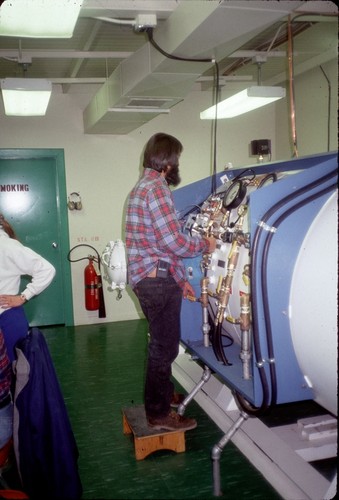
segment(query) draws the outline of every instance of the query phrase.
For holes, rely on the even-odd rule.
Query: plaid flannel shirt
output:
[[[128,281],[132,288],[155,268],[159,260],[170,262],[170,272],[178,284],[182,287],[186,278],[184,265],[182,259],[197,256],[207,249],[208,245],[202,238],[183,235],[175,210],[172,194],[164,177],[159,172],[145,167],[143,175],[129,195],[126,218],[126,232],[125,236],[128,268]]]

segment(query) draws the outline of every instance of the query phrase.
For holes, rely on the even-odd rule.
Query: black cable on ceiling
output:
[[[178,56],[173,54],[168,53],[159,46],[155,41],[153,37],[153,28],[148,28],[144,31],[147,33],[148,39],[152,46],[163,55],[167,58],[180,61],[195,62],[200,62],[213,63],[215,67],[215,91],[214,100],[216,108],[216,115],[213,121],[212,128],[213,157],[212,162],[213,167],[212,170],[212,178],[211,193],[214,193],[216,190],[216,156],[217,144],[216,146],[217,138],[216,140],[217,132],[217,108],[219,88],[219,68],[218,64],[214,59],[208,58],[191,58],[182,56]]]
[[[170,54],[163,50],[155,41],[153,37],[153,28],[148,28],[144,31],[146,31],[148,38],[149,42],[161,53],[166,57],[171,59],[184,61],[195,62],[205,62],[214,63],[214,60],[210,58],[191,58]]]

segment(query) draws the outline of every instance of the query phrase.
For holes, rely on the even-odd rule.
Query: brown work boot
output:
[[[193,419],[181,416],[172,410],[166,417],[158,418],[147,418],[149,427],[150,427],[156,430],[182,431],[185,431],[193,429],[197,427],[197,423],[195,419]]]

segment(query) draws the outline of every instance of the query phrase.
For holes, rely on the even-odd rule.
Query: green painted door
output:
[[[20,241],[26,246],[31,248],[52,263],[56,269],[56,275],[50,286],[38,296],[30,300],[24,307],[31,326],[44,326],[73,323],[69,263],[66,257],[69,250],[66,202],[64,175],[63,152],[46,150],[17,150],[10,154],[8,150],[1,150],[0,155],[0,210],[11,224],[15,230]],[[22,277],[22,290],[30,278]]]

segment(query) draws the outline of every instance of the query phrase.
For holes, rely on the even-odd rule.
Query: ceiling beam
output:
[[[83,51],[90,51],[92,44],[100,29],[101,24],[98,20],[94,25],[87,40],[86,41],[85,45],[82,47]],[[73,63],[73,67],[69,75],[72,78],[76,78],[80,70],[82,65],[85,60],[85,58],[79,58]],[[63,90],[66,94],[69,89],[69,85],[64,85]]]
[[[16,59],[20,63],[23,58],[23,62],[27,62],[27,59],[42,58],[46,58],[50,59],[54,58],[63,59],[125,59],[131,56],[134,52],[106,51],[94,51],[56,50],[22,50],[20,51],[16,49],[0,49],[0,58],[7,58]]]
[[[108,78],[100,77],[65,77],[61,78],[49,78],[50,81],[55,84],[102,84],[106,82]],[[227,82],[247,82],[253,80],[253,76],[249,75],[242,75],[238,76],[234,75],[227,76],[221,76],[219,80],[219,85],[221,86],[226,85]],[[214,78],[206,76],[202,76],[197,79],[196,83],[205,83],[210,84],[209,87],[213,84]]]
[[[108,78],[98,77],[66,77],[62,78],[48,78],[48,80],[55,84],[69,85],[72,84],[102,84],[106,82]]]
[[[227,57],[232,58],[252,58],[265,56],[266,57],[286,57],[286,51],[266,51],[246,50],[238,50],[227,56]]]

